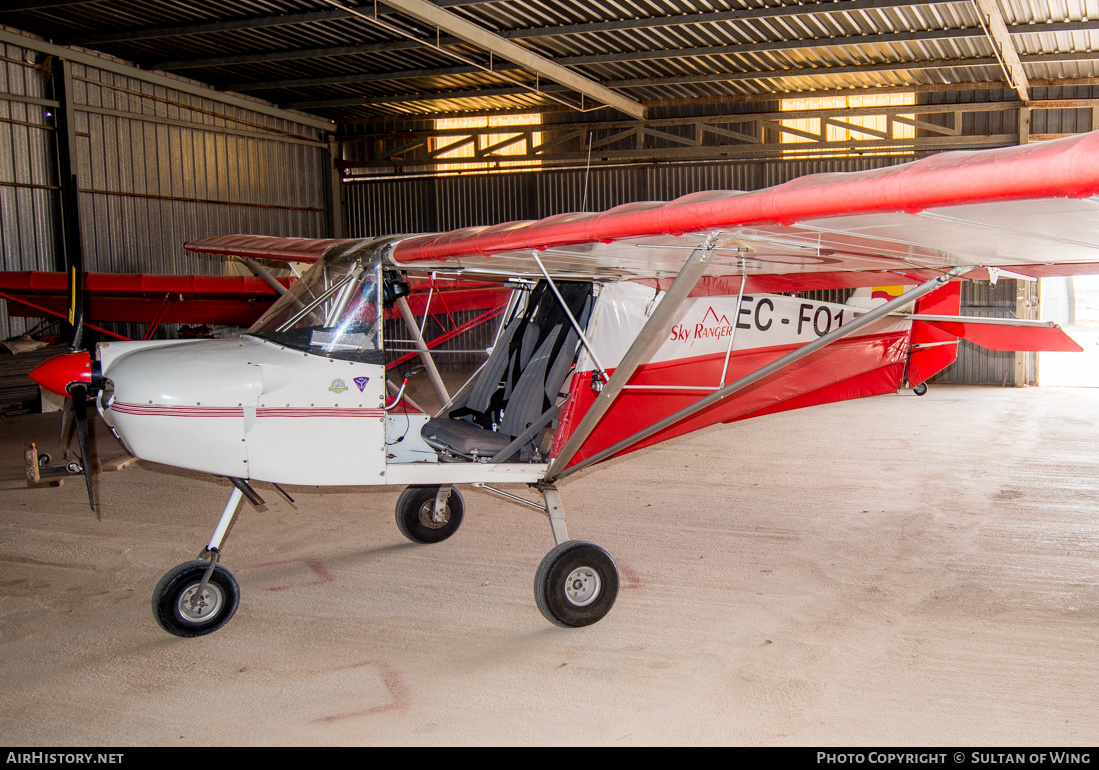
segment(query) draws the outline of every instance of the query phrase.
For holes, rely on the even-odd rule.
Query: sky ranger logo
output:
[[[733,326],[726,315],[718,315],[711,306],[709,306],[701,323],[695,324],[693,328],[682,324],[678,324],[672,327],[671,341],[690,342],[689,347],[693,347],[695,342],[702,339],[717,339],[729,336],[733,333]]]
[[[749,296],[744,296],[742,302],[738,319],[735,326],[724,313],[720,315],[713,309],[712,305],[708,306],[701,323],[697,323],[692,326],[681,324],[677,324],[672,327],[670,340],[674,342],[687,342],[691,348],[697,341],[707,339],[719,339],[734,335],[734,329],[748,329],[753,328],[764,332],[772,326],[771,316],[774,310],[774,304],[771,299],[765,297],[756,302]]]

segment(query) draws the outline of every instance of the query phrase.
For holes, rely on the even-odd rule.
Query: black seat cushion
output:
[[[429,442],[433,441],[446,446],[457,454],[469,457],[475,456],[479,457],[492,456],[507,446],[515,438],[499,432],[484,429],[462,420],[435,418],[424,425],[420,435]]]

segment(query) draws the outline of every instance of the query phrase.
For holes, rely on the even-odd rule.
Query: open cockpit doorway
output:
[[[1038,369],[1038,385],[1043,386],[1084,387],[1099,387],[1099,276],[1042,278],[1039,283],[1040,299],[1040,318],[1058,323],[1084,349],[1084,353],[1043,352],[1039,354]]]

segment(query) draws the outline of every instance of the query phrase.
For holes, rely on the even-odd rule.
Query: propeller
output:
[[[73,335],[70,347],[73,352],[57,356],[44,362],[29,373],[30,378],[45,389],[68,398],[63,411],[61,440],[64,444],[71,406],[90,506],[95,511],[91,474],[91,455],[87,416],[88,396],[102,388],[102,378],[99,362],[92,361],[91,354],[83,348],[83,271],[78,259],[75,264],[70,265],[68,275],[69,310],[67,319],[73,330]]]
[[[90,460],[91,456],[87,417],[88,396],[102,389],[103,380],[99,362],[92,360],[89,351],[76,351],[49,358],[29,373],[30,378],[47,390],[70,399],[84,474],[91,508],[95,510],[92,488]]]

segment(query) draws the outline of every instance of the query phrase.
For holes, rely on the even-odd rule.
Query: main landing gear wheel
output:
[[[222,566],[215,566],[207,584],[200,595],[199,588],[209,565],[208,560],[201,559],[178,565],[163,576],[154,591],[152,601],[153,613],[159,625],[171,634],[182,637],[194,637],[209,634],[224,626],[233,616],[239,604],[239,587],[233,575]]]
[[[926,394],[928,390],[928,387],[926,383],[921,383],[914,388],[913,387],[913,391],[916,396],[922,396]]]
[[[607,615],[616,600],[619,584],[619,574],[613,559],[604,549],[593,543],[582,541],[567,541],[558,545],[544,557],[537,570],[534,585],[537,607],[548,621],[562,627],[581,627],[595,623]]]
[[[401,533],[411,541],[416,543],[425,544],[440,542],[448,538],[458,530],[464,516],[464,501],[456,487],[452,487],[440,518],[435,516],[435,502],[440,486],[410,486],[403,491],[396,504],[396,522]]]

